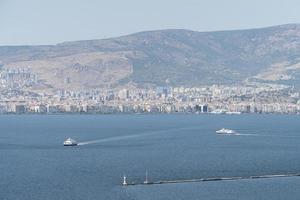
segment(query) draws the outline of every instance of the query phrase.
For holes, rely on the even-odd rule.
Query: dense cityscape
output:
[[[39,84],[37,76],[28,69],[8,70],[1,70],[0,86],[1,90],[0,107],[0,114],[17,113],[15,114],[32,113],[101,113],[105,114],[114,113],[204,113],[227,114],[256,113],[287,113],[300,114],[300,95],[299,91],[290,86],[276,84],[256,83],[250,82],[239,85],[216,85],[196,87],[174,87],[166,86],[147,89],[133,88],[101,89],[96,89],[85,91],[79,91],[59,90],[52,93],[42,92],[34,92],[28,88]]]

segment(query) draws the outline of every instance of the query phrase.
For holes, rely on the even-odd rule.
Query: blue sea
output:
[[[300,173],[300,116],[296,115],[195,115],[175,114],[173,115],[0,115],[0,200],[116,200],[120,199],[141,200],[170,200],[203,199],[219,200],[286,199],[300,199],[300,177],[290,177],[259,179],[249,179],[229,181],[213,181],[207,182],[149,185],[121,186],[123,175],[126,175],[128,182],[144,182],[146,169],[150,181],[192,179],[216,177],[232,177]],[[224,127],[238,131],[240,135],[229,136],[217,135],[215,131]],[[73,147],[65,147],[61,144],[68,136],[76,140],[82,145]]]

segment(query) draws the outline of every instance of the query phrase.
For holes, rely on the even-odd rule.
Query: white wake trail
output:
[[[83,142],[78,143],[78,145],[85,145],[97,143],[102,143],[106,142],[115,141],[123,140],[135,138],[148,136],[153,135],[160,134],[166,132],[180,130],[186,129],[190,129],[190,127],[186,128],[184,128],[170,129],[164,130],[152,131],[144,133],[138,134],[128,135],[122,136],[118,136],[106,138],[95,140],[94,140]]]
[[[233,135],[240,136],[260,136],[262,135],[256,134],[247,134],[241,133],[237,133]]]
[[[240,136],[247,136],[262,137],[273,137],[288,138],[300,138],[300,135],[296,136],[298,135],[279,135],[263,134],[248,134],[238,133],[233,135]]]
[[[94,140],[83,142],[78,143],[78,145],[84,145],[96,143],[100,143],[104,142],[115,141],[127,139],[134,138],[142,136],[143,136],[145,135],[136,134],[136,135],[120,136],[113,137],[107,138],[96,140]]]

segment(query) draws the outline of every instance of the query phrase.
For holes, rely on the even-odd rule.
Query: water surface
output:
[[[1,127],[0,134],[0,199],[11,200],[20,199],[24,200],[47,199],[107,199],[227,199],[300,199],[300,177],[252,180],[175,184],[165,185],[124,187],[120,186],[124,173],[129,181],[138,182],[144,181],[145,171],[148,170],[150,179],[154,181],[161,180],[187,179],[213,177],[247,176],[271,174],[300,173],[299,145],[300,139],[300,129],[299,116],[294,115],[143,115],[1,115],[0,120]],[[224,136],[216,135],[215,131],[224,127],[236,130],[242,135],[236,136]],[[82,143],[80,147],[65,147],[61,144],[68,136]]]

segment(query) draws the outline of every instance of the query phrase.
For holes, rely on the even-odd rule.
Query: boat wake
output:
[[[136,138],[148,136],[160,134],[166,132],[179,130],[186,129],[190,129],[188,128],[179,128],[175,129],[171,129],[163,130],[153,131],[137,134],[121,136],[118,136],[106,138],[95,140],[94,140],[83,142],[78,143],[79,146],[92,144],[97,143],[101,143],[115,141],[131,139]]]
[[[279,135],[263,134],[249,134],[237,133],[233,135],[240,136],[246,136],[261,137],[273,137],[288,138],[300,138],[300,135],[296,136],[298,135]]]
[[[255,134],[245,134],[241,133],[237,133],[233,135],[240,136],[259,136],[261,135]]]
[[[144,136],[144,134],[138,134],[134,135],[120,136],[119,136],[107,138],[96,140],[94,140],[83,142],[78,143],[78,145],[85,145],[97,143],[107,142],[114,141],[123,140],[139,137]]]

